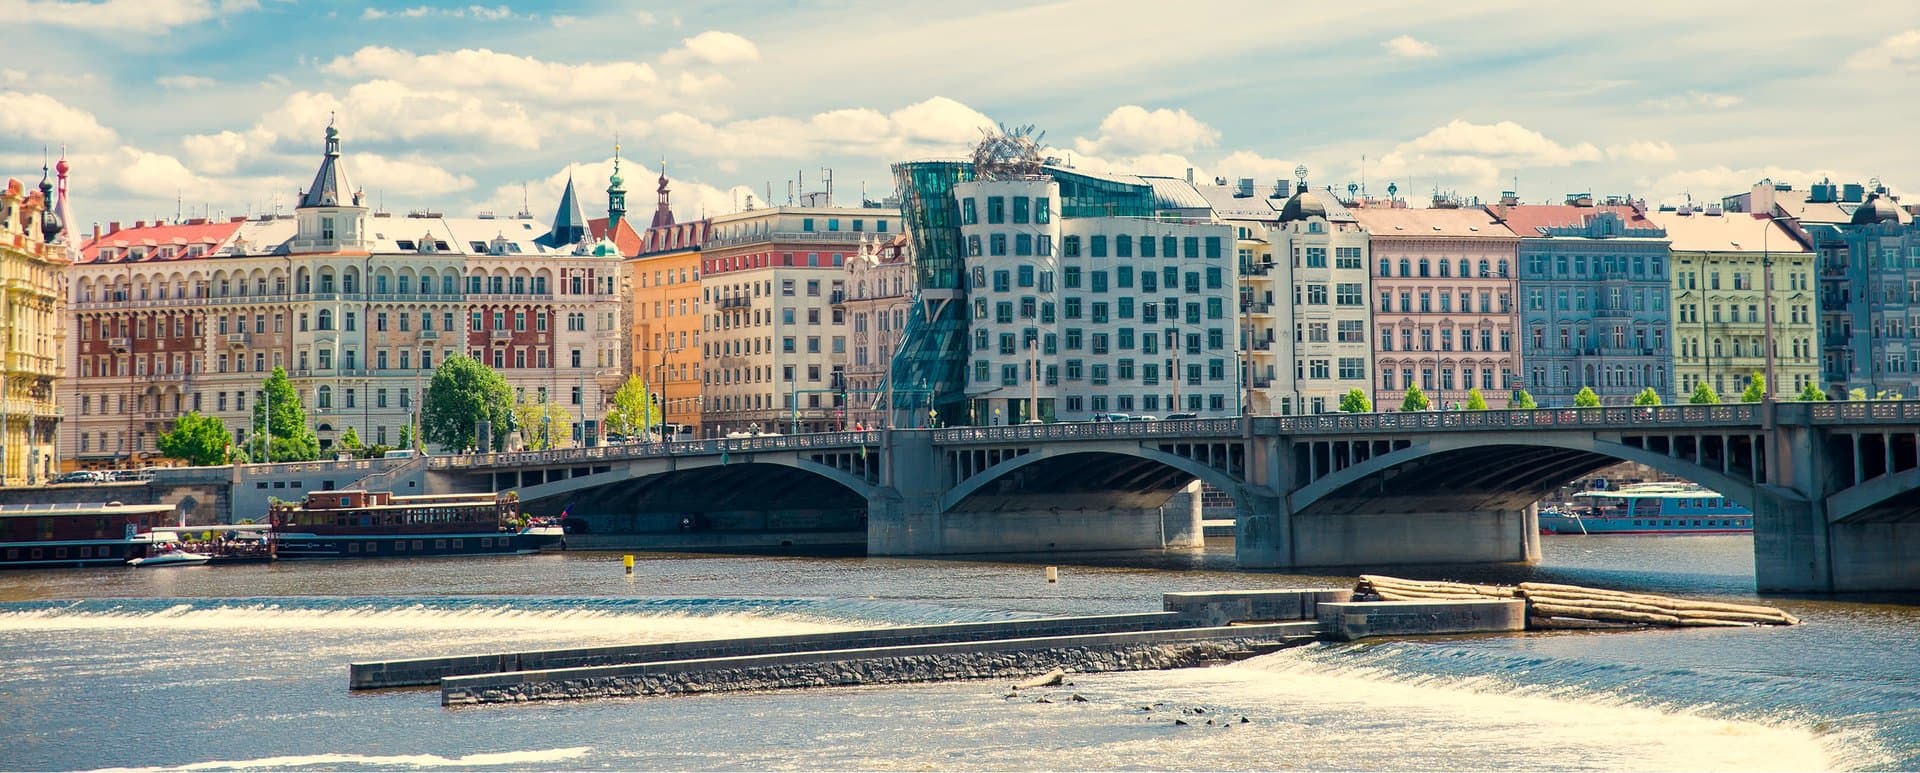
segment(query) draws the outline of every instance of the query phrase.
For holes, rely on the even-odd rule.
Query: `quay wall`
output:
[[[442,705],[515,702],[810,687],[1023,677],[1059,668],[1081,673],[1190,667],[1247,653],[1312,639],[1317,623],[1297,622],[1199,629],[1185,629],[847,650],[835,650],[451,677],[442,681]]]

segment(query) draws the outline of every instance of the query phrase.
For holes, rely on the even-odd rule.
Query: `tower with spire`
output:
[[[611,237],[617,230],[627,211],[626,200],[626,191],[623,186],[623,179],[619,171],[620,147],[617,141],[614,150],[613,170],[609,179],[608,196],[608,219],[606,233]]]
[[[657,207],[651,222],[651,227],[657,228],[675,225],[675,221],[669,203],[670,196],[668,180],[665,169],[665,162],[663,157],[661,164],[657,190]]]
[[[586,241],[589,231],[584,211],[579,202],[571,169],[569,169],[568,178],[560,202],[548,233],[539,241],[544,245],[557,248],[578,244]]]
[[[362,193],[351,186],[342,157],[339,132],[330,120],[325,132],[324,157],[311,185],[302,192],[296,207],[297,235],[292,245],[295,252],[334,252],[346,247],[359,245],[363,239],[367,210],[362,204]]]

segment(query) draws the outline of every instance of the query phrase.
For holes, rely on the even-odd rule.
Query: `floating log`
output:
[[[1675,627],[1744,627],[1756,625],[1797,625],[1800,619],[1783,611],[1764,606],[1705,601],[1551,583],[1521,583],[1518,587],[1479,585],[1442,581],[1414,580],[1376,575],[1361,575],[1356,591],[1390,601],[1463,600],[1494,598],[1523,598],[1529,602],[1529,627],[1544,629],[1559,629],[1659,625]]]
[[[1672,615],[1626,611],[1589,607],[1565,606],[1556,604],[1532,603],[1531,607],[1533,611],[1543,615],[1559,617],[1567,617],[1676,626],[1680,625],[1680,619]]]

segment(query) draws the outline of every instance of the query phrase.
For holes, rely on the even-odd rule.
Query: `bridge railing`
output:
[[[1710,426],[1759,422],[1758,404],[1695,405],[1456,411],[1428,411],[1267,417],[1256,420],[1256,432],[1280,434],[1462,430],[1467,431],[1563,427]]]
[[[977,442],[1113,439],[1139,439],[1236,436],[1242,433],[1242,418],[1218,418],[1214,419],[1198,419],[1127,422],[1081,422],[979,427],[962,427],[933,430],[934,442],[941,444]]]
[[[785,435],[762,435],[750,437],[615,445],[536,451],[430,456],[429,469],[447,470],[536,467],[653,458],[836,448],[843,449],[879,443],[879,431],[859,431]]]
[[[1813,424],[1867,424],[1891,422],[1920,422],[1920,401],[1906,400],[1902,401],[1866,401],[1782,403],[1782,409],[1803,407]]]

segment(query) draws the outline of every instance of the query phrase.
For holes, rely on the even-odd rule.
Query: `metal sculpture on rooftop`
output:
[[[1011,127],[1001,124],[998,128],[982,127],[983,138],[973,149],[972,160],[975,178],[982,180],[1008,179],[1041,175],[1044,162],[1040,149],[1045,131],[1037,131],[1034,125]]]

